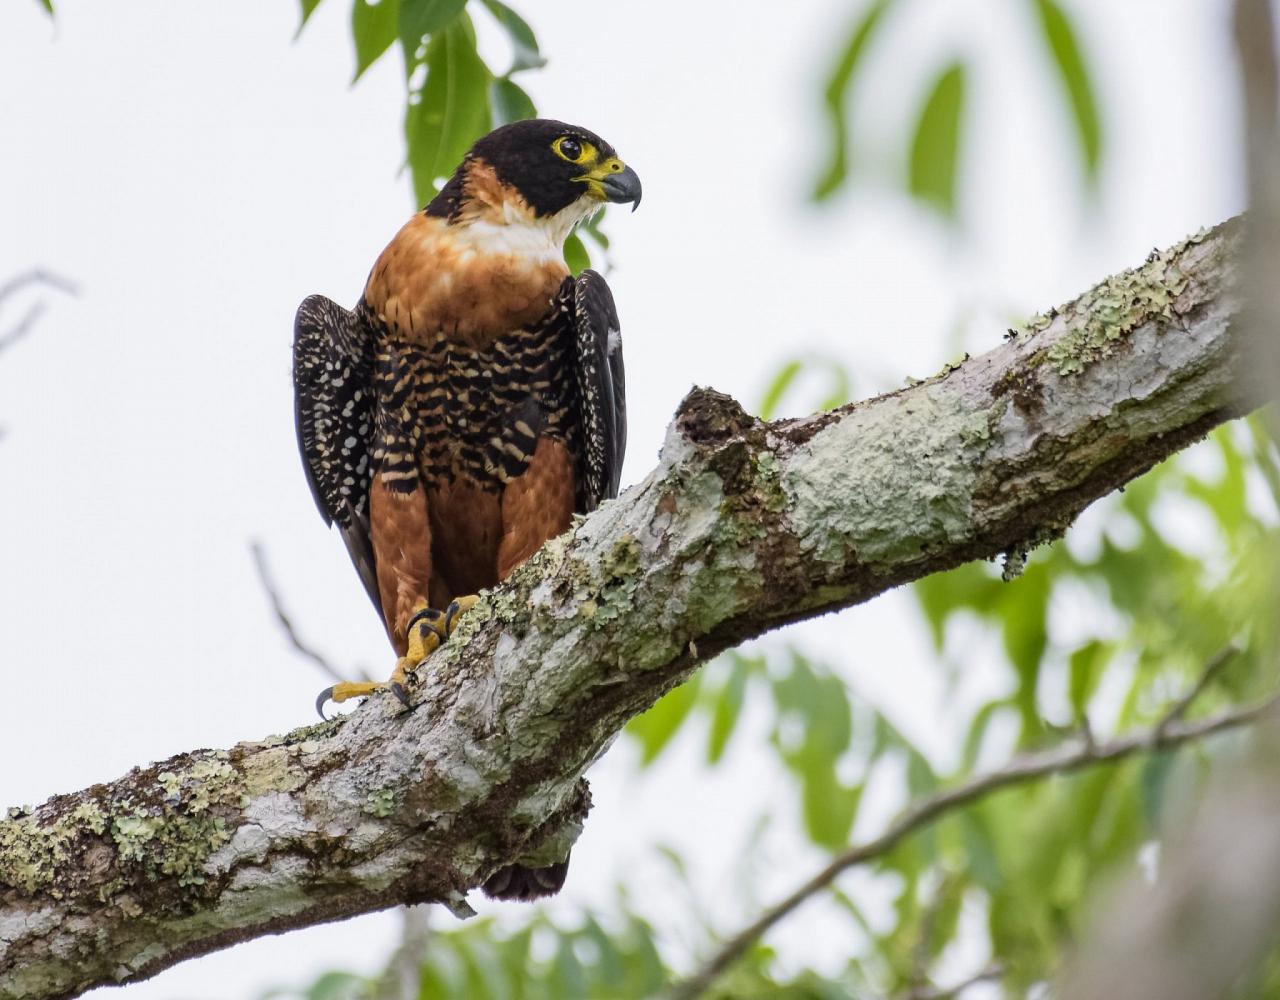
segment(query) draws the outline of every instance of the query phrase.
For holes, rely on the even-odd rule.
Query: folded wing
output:
[[[574,283],[574,317],[577,347],[577,374],[582,413],[583,446],[578,477],[578,509],[584,512],[594,510],[602,500],[617,497],[626,442],[625,384],[620,327],[612,294],[603,277],[593,270],[586,270]]]

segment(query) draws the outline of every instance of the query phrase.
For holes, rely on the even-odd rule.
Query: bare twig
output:
[[[46,286],[74,297],[78,294],[78,287],[72,282],[54,273],[41,268],[35,268],[15,276],[0,285],[0,303],[21,288],[30,285],[37,284]]]
[[[368,675],[362,670],[342,670],[336,667],[322,654],[300,636],[284,607],[281,597],[268,568],[265,550],[260,541],[252,540],[250,546],[257,573],[269,600],[274,614],[293,647],[302,655],[313,662],[326,675],[339,682],[355,679],[368,679]]]
[[[900,842],[936,820],[991,793],[1052,774],[1063,774],[1104,763],[1113,763],[1150,750],[1155,742],[1155,728],[1092,745],[1085,741],[1015,758],[1003,768],[970,779],[954,787],[916,800],[879,837],[842,852],[815,875],[728,940],[696,973],[678,985],[669,993],[669,1000],[691,1000],[703,994],[759,937],[810,898],[828,886],[844,871],[887,854]],[[1165,728],[1159,745],[1164,749],[1203,738],[1219,731],[1242,727],[1274,713],[1280,704],[1280,695],[1275,695],[1258,704],[1229,710],[1196,722],[1171,721]]]
[[[34,269],[12,278],[0,285],[0,305],[24,287],[31,285],[44,285],[72,296],[77,294],[76,286],[65,279],[41,269]],[[40,300],[30,307],[17,324],[0,335],[0,353],[9,348],[30,333],[47,308],[46,303]]]
[[[1158,745],[1163,741],[1164,735],[1170,725],[1181,720],[1190,708],[1216,678],[1227,664],[1239,654],[1240,650],[1233,644],[1229,644],[1220,650],[1207,662],[1195,684],[1180,698],[1175,702],[1156,726],[1154,732],[1154,742]]]
[[[378,1000],[418,1000],[422,987],[422,966],[431,934],[429,915],[429,908],[424,905],[401,907],[403,923],[400,942],[388,963],[387,968],[375,986],[373,995]]]
[[[906,1000],[916,1000],[923,995],[931,995],[937,989],[932,983],[929,974],[929,967],[932,956],[930,946],[941,908],[946,900],[952,876],[948,874],[940,879],[927,908],[923,912],[913,950],[912,962],[913,966],[909,990],[906,995]]]
[[[977,984],[1000,979],[1004,974],[1004,967],[998,963],[994,962],[965,980],[947,987],[925,986],[919,987],[904,995],[903,1000],[949,1000],[960,995],[964,991]]]

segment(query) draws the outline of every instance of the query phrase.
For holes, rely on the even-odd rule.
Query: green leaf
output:
[[[812,769],[805,776],[802,788],[802,803],[806,829],[811,841],[820,846],[833,849],[847,845],[864,786],[845,787],[837,779],[834,767]]]
[[[724,685],[719,692],[713,709],[707,749],[707,759],[709,764],[716,764],[722,758],[725,748],[738,720],[743,702],[747,678],[749,670],[745,664],[734,662]]]
[[[976,810],[967,810],[958,816],[963,832],[968,874],[977,884],[989,892],[997,890],[1003,884],[996,848],[983,816]]]
[[[1091,640],[1073,651],[1069,659],[1069,698],[1075,721],[1081,720],[1085,715],[1088,704],[1102,676],[1104,668],[1111,654],[1111,648],[1109,644],[1096,640]]]
[[[301,12],[301,19],[298,28],[299,33],[305,25],[312,14],[319,5],[320,0],[300,0]],[[52,12],[51,6],[49,11]]]
[[[494,128],[512,122],[536,117],[536,109],[531,98],[521,87],[506,77],[495,78],[490,87],[490,100],[492,107]]]
[[[583,936],[595,945],[597,956],[592,965],[593,977],[608,983],[620,983],[627,980],[623,962],[623,957],[614,941],[593,917],[588,917],[582,931]]]
[[[1144,817],[1149,829],[1154,830],[1158,829],[1165,793],[1170,773],[1177,755],[1170,751],[1152,754],[1142,765],[1139,781]]]
[[[411,96],[405,120],[406,138],[417,203],[426,205],[438,190],[437,181],[450,176],[475,141],[491,129],[488,95],[492,75],[477,53],[474,28],[464,12],[430,38],[425,54],[426,78],[420,92]]]
[[[829,410],[849,402],[852,393],[851,382],[848,370],[839,360],[819,355],[789,360],[777,372],[766,389],[759,406],[759,416],[766,421],[777,416],[780,404],[801,374],[810,370],[822,371],[830,377],[830,388],[815,406],[809,403],[804,404],[806,409]]]
[[[399,0],[382,0],[373,6],[366,0],[354,0],[352,11],[352,31],[356,52],[356,70],[353,82],[359,78],[390,46],[396,40],[399,9]]]
[[[930,205],[948,218],[955,218],[959,147],[966,85],[966,71],[963,63],[955,62],[948,66],[935,81],[921,114],[911,145],[909,177],[909,190],[913,196]]]
[[[452,22],[465,6],[466,0],[400,0],[397,30],[406,54],[407,63],[412,63],[422,42],[429,36]]]
[[[554,986],[556,997],[571,1000],[585,999],[587,994],[584,970],[574,951],[572,940],[566,935],[561,935],[559,941],[559,946],[555,957],[551,981]]]
[[[869,43],[892,0],[876,0],[856,23],[826,86],[824,96],[831,142],[830,164],[814,186],[813,199],[820,201],[830,197],[846,181],[849,170],[849,149],[850,143],[849,110],[855,82]]]
[[[572,274],[576,277],[591,266],[590,256],[580,236],[575,232],[567,238],[564,249],[566,263]]]
[[[911,750],[907,756],[907,786],[910,797],[914,799],[931,794],[937,789],[937,777],[927,759],[917,751]]]
[[[367,984],[363,978],[350,973],[335,971],[323,974],[313,983],[306,993],[307,1000],[354,1000],[365,992]]]
[[[37,0],[50,16],[53,16],[54,10],[52,0]],[[314,1],[318,3],[318,0]]]
[[[990,724],[999,712],[1010,707],[1009,699],[1002,698],[986,702],[974,716],[964,742],[961,768],[964,773],[972,772],[982,748],[983,741]]]
[[[760,419],[767,421],[773,419],[779,403],[793,382],[803,369],[803,362],[799,360],[793,360],[783,365],[771,381],[764,394],[758,409]]]
[[[1086,177],[1091,181],[1096,179],[1101,158],[1102,138],[1099,112],[1089,72],[1084,60],[1076,31],[1064,9],[1054,0],[1033,0],[1044,39],[1063,87],[1074,123]]]
[[[1005,585],[996,577],[986,572],[982,564],[972,563],[944,573],[933,574],[918,581],[912,586],[929,626],[936,650],[941,651],[944,644],[946,623],[952,614],[962,610],[971,610],[984,617],[988,617],[1001,598],[1001,592]]]
[[[1048,643],[1047,620],[1049,599],[1052,587],[1049,573],[1043,563],[1035,563],[1027,567],[1022,576],[1004,586],[1006,594],[999,607],[1005,650],[1019,677],[1019,688],[1013,698],[1023,717],[1022,746],[1034,742],[1043,730],[1038,708],[1037,692],[1042,660]]]
[[[603,250],[608,250],[610,243],[609,238],[600,228],[606,216],[607,209],[602,209],[581,224],[578,231],[593,241]]]
[[[508,75],[521,70],[535,68],[545,65],[546,60],[540,53],[536,38],[530,26],[513,10],[499,0],[484,0],[484,4],[498,22],[506,31],[513,45],[514,51],[512,67],[508,71]]]
[[[690,713],[696,701],[702,674],[695,674],[688,682],[672,690],[647,711],[635,718],[627,725],[626,730],[631,736],[639,740],[641,745],[641,766],[647,766],[660,754],[674,736]]]

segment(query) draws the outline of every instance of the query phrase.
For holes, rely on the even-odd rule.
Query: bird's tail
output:
[[[493,899],[516,901],[528,901],[558,893],[565,883],[569,862],[568,856],[563,861],[544,867],[532,868],[519,865],[509,865],[497,871],[483,885],[484,893]]]

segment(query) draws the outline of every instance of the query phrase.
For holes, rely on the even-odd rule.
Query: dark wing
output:
[[[300,306],[295,319],[293,369],[297,439],[313,497],[327,524],[337,524],[352,559],[376,608],[380,608],[368,518],[368,503],[374,429],[373,353],[375,333],[362,308],[350,312],[322,295],[309,296]]]
[[[577,376],[582,417],[583,446],[579,471],[578,507],[584,512],[594,510],[602,500],[617,497],[626,441],[625,386],[620,327],[612,295],[603,277],[593,270],[586,270],[574,283],[574,315],[577,351]]]

